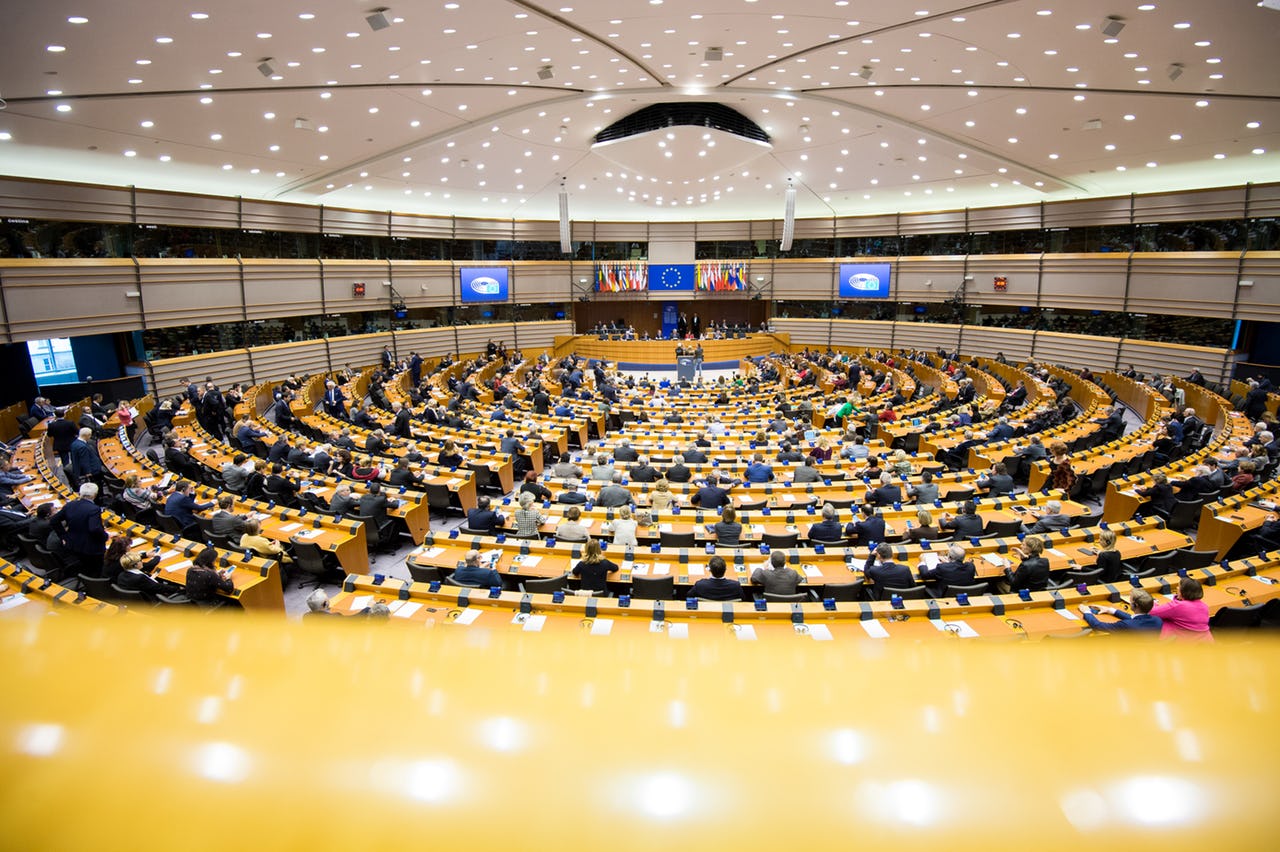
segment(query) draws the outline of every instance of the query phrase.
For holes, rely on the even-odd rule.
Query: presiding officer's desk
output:
[[[675,349],[677,345],[694,346],[701,344],[704,351],[704,362],[737,361],[745,357],[767,354],[772,351],[787,351],[790,346],[789,334],[755,332],[740,338],[729,339],[624,341],[601,340],[595,335],[556,336],[553,356],[560,358],[570,354],[586,359],[598,359],[614,362],[673,365],[676,360]]]

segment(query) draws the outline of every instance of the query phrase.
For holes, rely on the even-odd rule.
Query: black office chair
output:
[[[988,521],[983,530],[983,535],[990,535],[996,537],[1011,536],[1016,535],[1022,530],[1022,522],[1018,520],[1010,520],[1006,521]]]
[[[1095,568],[1091,569],[1070,569],[1065,573],[1071,586],[1079,585],[1081,583],[1088,585],[1100,582],[1103,572],[1103,568]]]
[[[290,542],[293,548],[294,566],[296,571],[305,575],[298,584],[297,588],[318,587],[332,571],[330,567],[326,562],[326,555],[324,550],[314,542],[292,538]]]
[[[380,526],[373,516],[352,514],[353,519],[364,523],[368,550],[372,552],[383,552],[394,550],[398,542],[398,533],[394,524],[390,519],[385,520]]]
[[[695,533],[691,532],[681,532],[681,533],[661,531],[659,534],[659,543],[662,548],[687,548],[695,546]]]
[[[1173,561],[1176,557],[1176,552],[1166,552],[1149,555],[1142,565],[1142,571],[1140,576],[1150,576],[1167,574],[1174,571]]]
[[[1197,525],[1202,503],[1200,499],[1190,500],[1176,499],[1173,508],[1170,512],[1166,524],[1169,529],[1179,531],[1189,529]]]
[[[813,601],[808,593],[804,592],[798,592],[794,594],[784,594],[764,592],[763,599],[768,602],[787,603],[796,603]]]
[[[163,532],[182,537],[184,533],[184,528],[178,520],[158,510],[155,519],[157,528]]]
[[[431,566],[421,566],[407,561],[406,566],[413,582],[428,583],[441,581],[442,577],[439,569]]]
[[[126,604],[133,604],[145,601],[145,597],[141,591],[125,589],[120,587],[114,583],[110,583],[112,599],[118,602]]]
[[[896,595],[900,597],[904,600],[921,600],[929,598],[928,587],[922,584],[918,584],[908,588],[892,587],[888,586],[884,587],[881,600],[887,600]]]
[[[81,589],[90,597],[101,601],[110,602],[113,597],[112,584],[107,578],[90,576],[82,573],[77,576]]]
[[[445,584],[464,588],[481,588],[480,584],[476,583],[466,583],[458,580],[451,574],[443,580]]]
[[[771,548],[780,548],[784,549],[797,547],[799,537],[799,532],[793,533],[775,534],[766,532],[761,535],[761,543],[767,545]]]
[[[971,597],[985,595],[989,593],[989,582],[982,582],[968,585],[951,585],[947,587],[945,597],[954,597],[960,594],[965,594]]]
[[[1267,604],[1262,603],[1239,607],[1224,606],[1211,616],[1209,623],[1211,630],[1240,630],[1261,628],[1263,618],[1263,611]]]
[[[834,584],[825,584],[818,593],[821,600],[831,599],[838,601],[860,601],[864,599],[864,581],[860,580],[854,582]]]
[[[650,577],[632,575],[631,597],[638,600],[670,600],[674,598],[674,576]]]
[[[1172,569],[1176,571],[1197,569],[1206,567],[1214,563],[1217,558],[1217,551],[1198,550],[1193,548],[1182,548],[1175,551],[1171,564]]]
[[[569,576],[567,572],[556,577],[548,578],[530,579],[519,583],[519,591],[532,594],[537,593],[550,594],[564,589]]]
[[[310,512],[315,512],[319,514],[330,514],[329,504],[324,498],[317,494],[305,491],[300,491],[298,497],[303,507]]]

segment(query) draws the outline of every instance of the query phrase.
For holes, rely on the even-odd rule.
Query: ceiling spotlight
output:
[[[858,74],[859,77],[865,80],[870,80],[874,69],[868,65],[863,65]]]
[[[1118,36],[1125,27],[1123,19],[1118,16],[1107,16],[1104,20],[1101,26],[1101,31],[1105,36],[1112,37]]]
[[[1184,73],[1184,67],[1182,63],[1173,63],[1168,67],[1166,72],[1168,77],[1171,81],[1175,81]]]
[[[554,70],[552,65],[544,65],[537,71],[537,75],[540,80],[548,80],[554,77]]]
[[[385,14],[390,10],[386,8],[374,9],[365,19],[372,31],[378,31],[391,27],[391,22]]]
[[[705,52],[704,57],[705,61],[723,61],[723,47],[708,47]]]
[[[276,70],[272,64],[273,60],[270,56],[260,61],[257,67],[258,71],[264,76],[269,78],[276,74]]]

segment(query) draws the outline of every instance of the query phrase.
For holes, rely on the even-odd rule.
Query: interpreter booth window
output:
[[[76,382],[78,378],[74,356],[69,338],[51,338],[53,339],[32,340],[27,343],[35,377],[39,385]]]

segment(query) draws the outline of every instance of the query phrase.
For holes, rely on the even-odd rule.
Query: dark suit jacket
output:
[[[58,418],[51,421],[45,430],[52,440],[54,450],[59,453],[67,451],[72,443],[77,437],[78,431],[76,424],[64,418]]]
[[[668,468],[666,472],[666,478],[671,482],[686,483],[690,481],[692,475],[690,469],[681,463],[680,465],[673,465]]]
[[[848,523],[845,533],[847,537],[856,537],[857,543],[861,545],[866,545],[872,542],[883,542],[885,534],[885,522],[882,516],[876,515],[868,518]]]
[[[954,517],[949,521],[940,524],[941,528],[953,530],[955,540],[961,540],[982,535],[984,527],[984,520],[976,514],[972,515],[961,514]]]
[[[52,527],[67,548],[74,553],[100,557],[105,551],[108,537],[102,523],[101,510],[98,506],[87,500],[79,498],[69,502],[51,518]]]
[[[864,568],[864,574],[867,580],[874,584],[871,594],[878,600],[887,598],[884,591],[886,587],[907,588],[917,585],[909,567],[894,562],[874,563],[875,556],[869,558],[867,564]]]
[[[976,571],[974,563],[970,561],[959,562],[947,560],[941,561],[932,569],[925,567],[920,570],[921,579],[931,579],[937,581],[938,593],[947,594],[950,586],[955,585],[973,585],[976,581]]]

